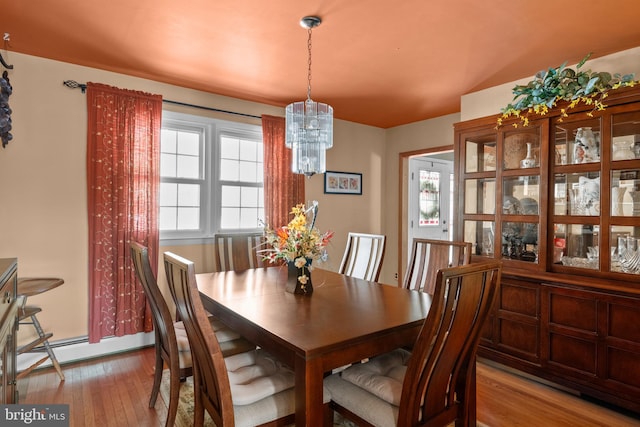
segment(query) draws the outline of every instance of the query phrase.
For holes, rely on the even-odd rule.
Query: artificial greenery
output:
[[[518,85],[513,88],[514,97],[512,102],[501,110],[502,115],[498,120],[498,126],[502,125],[504,119],[516,116],[519,120],[513,123],[514,128],[520,124],[528,126],[530,114],[543,116],[560,101],[569,101],[568,107],[562,109],[559,121],[568,116],[567,111],[579,104],[592,105],[593,109],[587,115],[592,116],[594,112],[604,110],[606,106],[603,101],[607,97],[610,90],[625,86],[634,86],[637,82],[633,74],[622,75],[580,69],[591,56],[590,52],[577,65],[575,70],[566,66],[566,62],[559,67],[541,71],[536,74],[533,80],[525,85]]]

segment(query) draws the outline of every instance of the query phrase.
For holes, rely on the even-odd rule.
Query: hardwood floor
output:
[[[53,367],[37,371],[18,381],[21,404],[49,404],[66,403],[70,405],[70,427],[112,426],[117,427],[163,427],[166,416],[166,406],[160,397],[153,409],[147,408],[153,377],[154,351],[152,347],[141,350],[63,366],[66,381],[61,383]],[[477,369],[478,419],[490,427],[588,427],[592,426],[613,427],[640,426],[640,415],[625,414],[587,401],[578,397],[504,371],[480,362]]]

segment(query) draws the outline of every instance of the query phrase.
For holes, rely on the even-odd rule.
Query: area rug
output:
[[[193,380],[190,376],[187,380],[181,383],[180,396],[176,418],[175,427],[189,427],[193,426]],[[160,390],[160,396],[163,400],[168,408],[169,396],[169,371],[164,369]],[[334,427],[356,427],[350,421],[342,419],[341,415],[336,413],[334,421]],[[213,421],[206,412],[205,417],[204,427],[215,427]],[[489,427],[485,424],[478,422],[477,427]]]

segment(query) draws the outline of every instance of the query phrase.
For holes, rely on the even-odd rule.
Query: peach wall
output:
[[[86,98],[78,89],[72,90],[62,85],[63,80],[90,81],[159,94],[167,99],[255,115],[285,115],[282,108],[220,96],[71,64],[10,52],[8,60],[16,67],[8,73],[14,91],[11,100],[14,141],[0,151],[0,257],[18,257],[20,276],[54,276],[64,278],[65,284],[50,292],[29,298],[29,303],[42,306],[43,310],[39,318],[45,329],[54,332],[53,341],[85,337],[88,329],[86,182],[85,178]],[[352,228],[366,232],[380,232],[382,227],[381,198],[381,180],[383,165],[384,131],[377,128],[336,120],[334,146],[328,153],[328,163],[332,170],[344,170],[364,173],[364,196],[323,195],[322,175],[310,178],[307,184],[307,199],[317,199],[321,203],[318,227],[335,229],[336,237],[330,250],[331,262],[328,267],[337,270],[344,245],[346,233]],[[193,258],[200,268],[209,268],[210,246],[179,246],[166,248]],[[233,116],[165,105],[168,109],[260,124],[259,119],[239,119]],[[22,343],[31,337],[29,328],[21,328],[19,338]]]
[[[460,116],[456,113],[433,119],[387,129],[386,134],[386,176],[384,182],[384,209],[386,213],[384,228],[387,236],[387,247],[380,282],[397,285],[396,272],[400,278],[405,267],[403,263],[398,263],[398,245],[400,239],[404,247],[407,246],[406,235],[398,236],[399,217],[406,224],[406,211],[399,215],[399,201],[401,196],[399,176],[400,172],[399,163],[400,153],[452,145],[453,141],[453,124],[458,121]],[[405,188],[409,177],[403,175],[402,179]]]

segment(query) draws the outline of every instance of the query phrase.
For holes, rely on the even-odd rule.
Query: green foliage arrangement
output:
[[[633,86],[639,82],[635,80],[634,74],[621,75],[617,73],[613,75],[607,72],[594,72],[581,69],[592,54],[588,53],[577,65],[575,70],[566,66],[567,62],[558,67],[540,71],[535,75],[534,79],[525,85],[518,85],[513,88],[514,97],[512,102],[501,110],[502,115],[498,120],[498,127],[502,126],[503,120],[516,116],[519,120],[513,123],[514,128],[520,125],[527,126],[529,123],[529,115],[543,116],[560,101],[569,101],[567,108],[562,108],[559,121],[568,116],[567,111],[581,103],[594,106],[588,115],[592,116],[595,111],[600,111],[606,108],[604,101],[610,90],[626,86]]]

